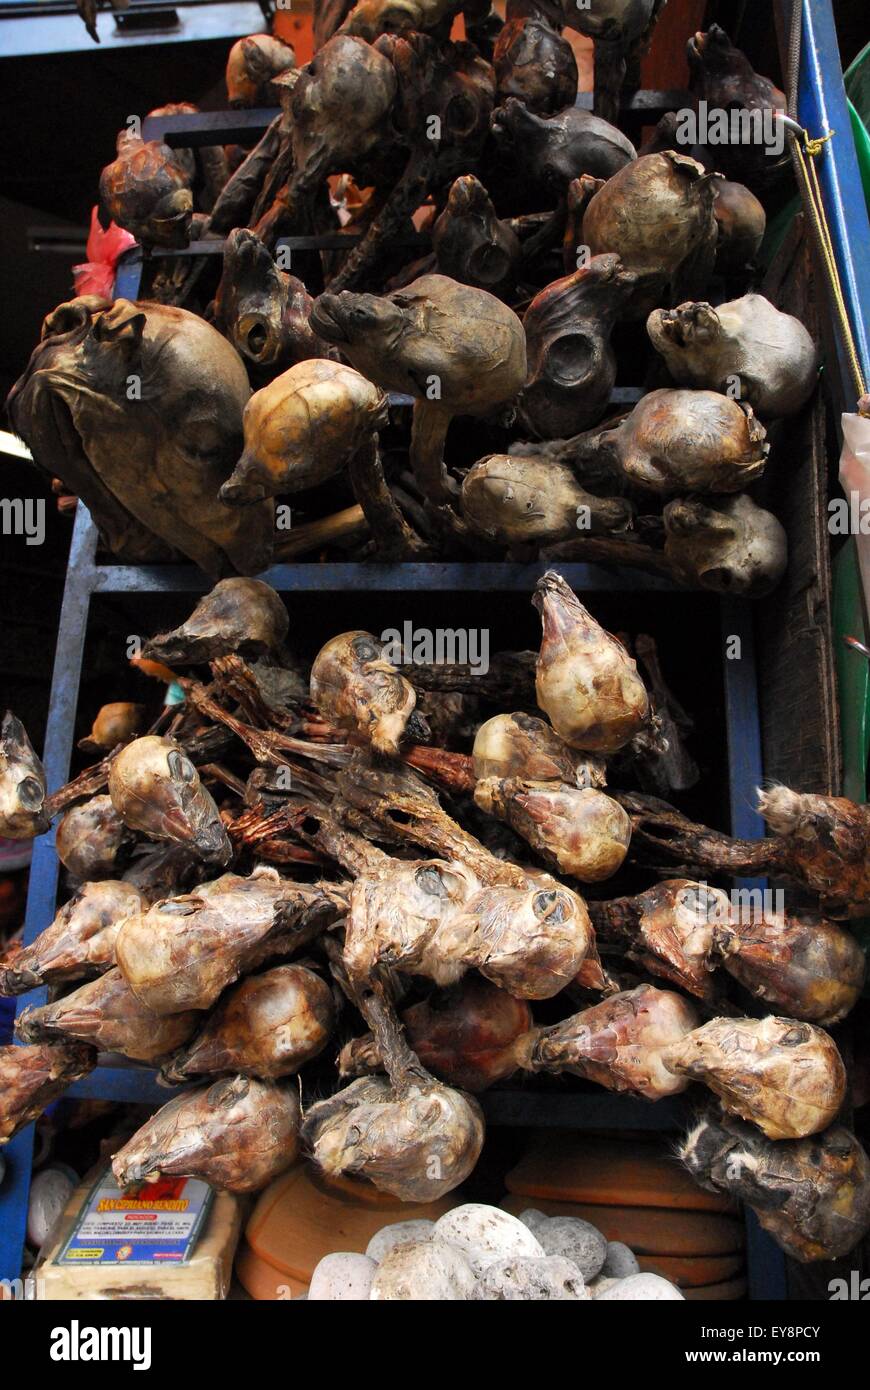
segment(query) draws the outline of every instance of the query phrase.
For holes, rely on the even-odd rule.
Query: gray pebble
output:
[[[624,1278],[640,1272],[639,1263],[635,1255],[628,1246],[620,1242],[608,1242],[605,1259],[600,1273],[605,1277],[617,1279]]]
[[[592,1224],[578,1218],[566,1217],[553,1217],[535,1233],[546,1254],[563,1256],[578,1266],[585,1280],[593,1279],[601,1272],[607,1252],[607,1240]]]
[[[535,1234],[543,1226],[547,1223],[550,1218],[547,1215],[536,1209],[526,1209],[517,1218]]]

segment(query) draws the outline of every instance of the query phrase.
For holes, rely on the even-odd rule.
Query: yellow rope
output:
[[[802,142],[795,140],[798,166],[800,170],[809,211],[814,224],[833,300],[841,327],[844,345],[859,399],[867,395],[867,387],[854,336],[837,264],[836,255],[826,214],[815,161],[822,152],[825,144],[835,136],[833,131],[813,140],[805,130]]]

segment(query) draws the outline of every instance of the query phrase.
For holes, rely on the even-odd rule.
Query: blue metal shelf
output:
[[[190,565],[127,566],[97,563],[97,531],[86,508],[80,502],[74,523],[52,683],[44,759],[48,787],[54,790],[67,780],[73,748],[74,726],[91,598],[100,594],[198,594],[211,588],[209,579]],[[545,564],[413,564],[394,566],[349,563],[277,565],[262,575],[279,592],[428,592],[530,593]],[[721,606],[722,636],[740,636],[743,659],[724,662],[732,829],[742,835],[763,833],[761,825],[751,808],[761,775],[760,736],[750,604],[727,600]],[[686,1115],[679,1102],[642,1103],[607,1094],[558,1096],[504,1090],[485,1097],[484,1104],[491,1124],[556,1126],[570,1128],[674,1129]],[[0,1192],[0,1278],[18,1276],[23,1244],[33,1145],[33,1126],[29,1126],[3,1149],[9,1171]],[[104,1065],[69,1088],[69,1097],[162,1104],[171,1093],[157,1085],[154,1072],[144,1067]],[[35,841],[24,931],[24,942],[30,941],[50,922],[55,910],[59,871],[52,830]],[[674,597],[681,592],[672,584],[629,569],[570,564],[559,568],[576,592],[588,594],[651,592]],[[22,997],[18,1007],[44,1001],[46,990]]]
[[[870,339],[865,306],[870,304],[870,229],[850,130],[830,0],[803,0],[804,38],[799,90],[799,121],[814,135],[836,131],[820,160],[819,175],[864,372],[870,377]],[[44,757],[48,786],[58,788],[68,777],[84,645],[91,596],[108,593],[202,593],[210,587],[208,580],[189,566],[134,567],[96,564],[96,530],[81,503],[75,521],[57,645]],[[413,565],[297,564],[273,566],[263,577],[280,592],[348,591],[399,592],[414,589],[445,592],[529,592],[544,565],[440,564]],[[731,829],[742,838],[757,838],[764,830],[754,806],[754,792],[762,777],[761,745],[750,605],[728,600],[721,605],[722,636],[740,636],[743,659],[724,662]],[[645,1105],[625,1097],[541,1094],[497,1090],[483,1099],[491,1123],[588,1128],[672,1129],[686,1113],[679,1101]],[[33,1151],[33,1126],[28,1127],[3,1149],[8,1174],[0,1192],[0,1278],[19,1276]],[[265,129],[275,112],[220,113],[207,117],[161,117],[145,123],[145,139],[165,136],[172,144],[224,143],[242,120],[246,136]],[[146,1068],[103,1066],[70,1089],[70,1096],[161,1103],[168,1095]],[[58,877],[53,831],[34,843],[24,938],[31,941],[54,915]],[[779,1299],[786,1293],[784,1256],[748,1213],[747,1228],[750,1292],[753,1299]],[[677,592],[670,583],[631,571],[587,565],[561,566],[568,582],[579,592]],[[120,266],[116,292],[135,299],[141,274],[141,254],[133,251]],[[653,113],[683,104],[682,94],[646,93],[633,98],[627,109]],[[35,992],[26,1002],[40,1002],[43,992]]]

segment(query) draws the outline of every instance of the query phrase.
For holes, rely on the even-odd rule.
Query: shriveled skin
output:
[[[23,725],[11,712],[7,711],[0,726],[0,835],[10,839],[31,839],[47,830],[50,822],[43,809],[47,790],[43,766],[33,749]]]
[[[766,228],[766,215],[763,205],[745,185],[718,177],[715,181],[714,213],[718,228],[716,255],[717,268],[726,272],[741,271],[754,260],[763,240]]]
[[[671,150],[640,157],[612,176],[590,199],[583,215],[581,239],[593,255],[616,252],[625,268],[638,276],[638,288],[633,300],[634,316],[644,316],[661,302],[672,286],[681,287],[685,280],[700,287],[712,267],[718,233],[713,209],[715,192],[712,175],[705,174],[703,167],[688,156]],[[591,170],[576,170],[576,174],[595,172]]]
[[[351,978],[365,981],[377,965],[426,976],[446,985],[459,978],[466,968],[464,960],[444,954],[440,934],[446,922],[463,909],[480,887],[479,881],[468,867],[439,860],[407,862],[392,861],[381,872],[361,875],[353,886],[345,932],[344,961]]]
[[[788,540],[784,528],[774,515],[760,507],[745,493],[712,501],[693,497],[673,499],[663,510],[665,529],[665,555],[683,582],[738,597],[763,597],[777,586],[785,572],[788,560]]]
[[[329,1176],[344,1174],[366,1178],[378,1188],[409,1202],[431,1202],[453,1190],[468,1177],[477,1162],[484,1140],[483,1116],[475,1099],[427,1078],[398,1093],[384,1077],[363,1078],[307,1110],[301,1136],[315,1165]]]
[[[224,864],[231,858],[231,845],[212,797],[203,785],[194,764],[172,739],[150,735],[133,741],[121,750],[110,765],[108,787],[113,806],[128,827],[146,834],[149,838],[189,845],[203,860]]]
[[[525,1066],[531,1071],[568,1072],[619,1092],[629,1092],[653,1100],[685,1090],[689,1082],[667,1070],[662,1059],[667,1050],[697,1027],[698,1017],[692,1005],[679,995],[644,984],[635,989],[619,993],[557,1024],[538,1030]]]
[[[581,4],[562,3],[566,25],[594,40],[594,110],[612,121],[619,120],[621,91],[624,85],[630,59],[636,69],[648,47],[649,39],[657,18],[666,0],[595,0],[591,3]]]
[[[797,793],[785,787],[777,786],[758,793],[759,810],[778,839],[786,871],[818,894],[823,911],[835,916],[862,917],[870,908],[870,808],[845,799]]]
[[[259,868],[248,879],[230,873],[189,893],[159,902],[139,916],[129,917],[116,941],[116,959],[137,998],[160,1015],[210,1007],[240,974],[288,947],[288,939],[306,940],[306,928],[320,922],[341,904],[341,895],[282,879],[273,868]]]
[[[680,384],[724,392],[736,379],[740,394],[762,418],[778,418],[796,413],[804,406],[816,387],[820,360],[817,348],[805,326],[795,317],[779,311],[761,294],[749,294],[714,308],[707,302],[685,303],[672,310],[656,310],[648,317],[647,330],[654,347],[662,356],[673,379]]]
[[[525,338],[521,322],[513,310],[485,290],[466,285],[442,275],[426,275],[385,297],[348,291],[321,294],[310,315],[313,329],[318,335],[335,344],[360,372],[383,388],[411,394],[415,399],[410,459],[425,495],[435,502],[445,502],[456,489],[443,467],[443,445],[451,417],[458,414],[485,415],[513,401],[527,377]]]
[[[190,1038],[198,1024],[198,1016],[193,1010],[162,1018],[142,1004],[133,993],[120,971],[114,967],[100,977],[84,984],[54,1003],[39,1007],[27,1007],[20,1013],[16,1022],[16,1036],[26,1043],[69,1039],[90,1043],[102,1051],[119,1053],[140,1062],[156,1062],[172,1053]]]
[[[397,76],[391,60],[360,37],[337,32],[294,77],[285,112],[289,127],[291,160],[286,184],[276,190],[269,186],[273,202],[259,198],[254,210],[253,230],[270,247],[281,231],[312,231],[317,220],[317,202],[329,174],[352,174],[363,185],[383,177],[382,168],[395,149],[395,134],[390,119],[397,93]]]
[[[532,1027],[533,1021],[530,1006],[475,975],[468,975],[459,984],[447,991],[435,993],[402,1013],[401,1020],[408,1042],[425,1067],[447,1083],[473,1093],[481,1092],[517,1070],[516,1046]],[[339,1055],[339,1071],[343,1078],[383,1070],[383,1064],[377,1044],[371,1033],[347,1043]]]
[[[72,1043],[67,1045],[0,1046],[0,1147],[6,1143],[25,1126],[36,1118],[75,1081],[89,1074],[96,1064],[97,1054],[93,1047]]]
[[[116,880],[105,880],[100,882],[87,882],[60,908],[51,924],[30,943],[17,952],[10,967],[0,971],[0,994],[20,994],[43,985],[74,980],[109,970],[115,963],[114,946],[122,923],[130,916],[147,909],[148,898],[131,884]]]
[[[459,9],[459,0],[358,0],[339,27],[338,33],[358,36],[372,42],[382,34],[403,34],[415,32],[426,32],[436,28]]]
[[[603,754],[615,752],[631,740],[649,719],[650,706],[647,692],[634,661],[616,638],[604,631],[557,573],[550,571],[538,581],[532,602],[541,615],[543,632],[536,668],[536,693],[539,706],[548,716],[557,734],[573,748]]]
[[[334,637],[323,646],[312,664],[310,683],[311,700],[325,717],[339,727],[360,733],[369,739],[378,752],[396,755],[416,705],[416,694],[412,686],[383,655],[377,639],[370,633],[356,630]]]
[[[701,999],[710,1000],[714,965],[714,943],[718,926],[730,919],[730,900],[724,892],[688,879],[665,880],[634,897],[593,904],[590,911],[596,931],[605,943],[609,938],[628,942],[628,956],[650,971]]]
[[[217,1189],[238,1192],[257,1191],[294,1163],[299,1147],[300,1105],[293,1082],[283,1086],[237,1075],[185,1093],[165,1104],[113,1157],[112,1170],[120,1188],[142,1181],[155,1181],[162,1175],[199,1177]]]
[[[553,114],[573,105],[577,94],[578,78],[577,62],[571,45],[543,19],[527,17],[508,20],[501,29],[494,47],[493,62],[497,85],[497,99],[500,105],[512,96],[518,99],[529,109],[541,114]]]
[[[385,297],[343,291],[339,295],[325,294],[316,299],[311,324],[320,335],[339,346],[361,372],[381,386],[426,400],[431,375],[440,382],[440,402],[453,413],[484,414],[514,399],[525,377],[525,338],[517,314],[488,292],[435,273],[419,277],[408,286]]]
[[[770,1139],[796,1139],[820,1132],[834,1120],[845,1098],[846,1073],[836,1045],[825,1031],[808,1023],[772,1016],[761,1019],[714,1019],[665,1051],[663,1060],[668,1070],[707,1085],[720,1099],[725,1109],[757,1125]]]
[[[635,511],[632,503],[620,497],[597,497],[583,488],[570,467],[555,460],[511,455],[493,454],[478,460],[466,474],[461,487],[461,508],[463,517],[472,532],[500,544],[510,546],[526,544],[547,545],[577,537],[581,523],[585,534],[597,535],[623,531],[630,526]]]
[[[628,41],[641,35],[649,22],[654,8],[654,0],[595,0],[595,4],[587,8],[578,7],[576,15],[572,7],[566,10],[566,25],[595,40],[607,42]]]
[[[344,172],[356,160],[366,157],[386,135],[387,119],[395,100],[397,85],[396,74],[388,59],[360,37],[341,32],[330,38],[302,70],[292,98],[293,155],[295,168],[303,172],[311,168],[319,179],[332,172]]]
[[[84,882],[112,875],[116,870],[118,855],[124,844],[132,838],[129,830],[114,807],[108,794],[102,794],[72,807],[60,820],[56,829],[55,845],[59,859],[74,879]]]
[[[244,414],[245,450],[219,495],[225,502],[246,505],[277,493],[294,493],[316,485],[336,475],[387,420],[387,402],[383,392],[350,366],[317,357],[294,365],[251,397]]]
[[[335,1011],[331,989],[318,975],[302,966],[289,963],[247,978],[227,992],[192,1041],[172,1058],[163,1075],[174,1082],[190,1077],[228,1073],[274,1079],[297,1072],[302,1065],[322,1051],[333,1031]]]
[[[229,573],[257,573],[269,565],[274,537],[274,503],[264,501],[243,517],[220,501],[217,493],[238,459],[242,443],[242,413],[251,391],[242,360],[229,342],[199,315],[166,305],[81,297],[57,308],[45,321],[42,340],[8,399],[14,429],[26,440],[41,471],[58,478],[87,505],[110,551],[130,564],[169,559],[179,551],[216,580]]]
[[[834,1126],[819,1135],[799,1140],[769,1141],[752,1127],[730,1117],[707,1115],[687,1134],[679,1150],[680,1157],[698,1184],[710,1191],[721,1192],[752,1207],[762,1225],[788,1255],[804,1263],[841,1258],[853,1250],[870,1228],[870,1161],[855,1135],[842,1126]]]
[[[768,78],[756,73],[742,51],[734,47],[724,29],[714,24],[705,32],[698,32],[688,41],[689,90],[696,104],[704,100],[710,110],[733,111],[787,111],[786,95]],[[788,140],[783,151],[771,152],[762,141],[744,139],[734,142],[726,141],[709,148],[707,152],[718,170],[732,178],[752,180],[769,176],[789,161]]]
[[[543,209],[552,207],[554,196],[563,196],[568,183],[583,173],[607,179],[636,160],[635,148],[616,126],[570,103],[552,117],[532,110],[521,100],[511,95],[492,115],[492,128],[498,154],[522,179],[522,195]]]
[[[844,1018],[860,999],[866,972],[866,958],[860,945],[848,931],[833,922],[807,914],[751,915],[749,920],[718,921],[714,930],[714,949],[728,972],[756,997],[789,1017],[829,1027]]]
[[[432,244],[440,274],[470,285],[497,293],[510,286],[514,278],[520,257],[520,243],[509,224],[499,220],[486,190],[475,175],[461,175],[451,186],[446,205],[436,220],[432,230]]]
[[[447,919],[436,943],[443,959],[461,961],[468,968],[474,968],[499,987],[521,999],[551,999],[573,980],[584,961],[594,953],[594,936],[584,900],[548,875],[529,876],[526,887],[515,887],[504,883],[488,885],[470,898],[465,910]],[[446,978],[457,979],[458,972]]]
[[[244,357],[256,365],[281,370],[305,359],[326,356],[324,348],[310,328],[308,319],[313,302],[302,281],[277,267],[269,251],[255,233],[245,228],[234,228],[228,236],[224,252],[223,273],[215,298],[215,323]]]
[[[77,745],[85,751],[97,751],[110,752],[119,744],[128,741],[142,732],[147,722],[147,711],[144,705],[127,701],[107,703],[100,708],[95,719],[89,736]]]
[[[230,168],[226,148],[220,145],[197,148],[172,147],[173,160],[187,175],[191,187],[198,183],[196,201],[197,209],[202,212],[210,212],[230,177]],[[201,109],[192,102],[170,102],[151,109],[148,113],[148,119],[178,115],[198,115]]]
[[[589,443],[589,455],[599,454],[613,463],[616,477],[621,477],[626,486],[665,497],[688,492],[734,493],[746,488],[763,474],[769,450],[765,429],[749,405],[713,391],[660,389],[647,394],[615,429],[605,429]]]
[[[545,721],[522,712],[497,715],[480,725],[476,734],[472,752],[475,778],[519,778],[533,781],[562,783],[581,787],[606,785],[606,771],[602,760],[584,758],[568,747]]]
[[[631,825],[628,815],[619,804],[600,790],[518,778],[503,779],[490,777],[478,781],[474,794],[475,803],[484,811],[507,823],[554,868],[587,884],[609,879],[624,863],[631,838]]]
[[[234,652],[249,657],[276,652],[285,641],[289,626],[288,612],[280,596],[263,581],[242,577],[233,577],[219,582],[196,606],[189,618],[176,629],[157,635],[146,642],[142,650],[143,657],[169,664],[201,664]]]
[[[295,66],[295,50],[278,36],[262,33],[247,36],[236,41],[231,47],[227,61],[225,77],[229,105],[234,108],[270,107],[275,104],[274,94],[269,87],[271,78]]]
[[[563,438],[588,428],[602,418],[616,380],[617,362],[610,340],[613,327],[633,295],[638,280],[634,273],[622,266],[617,255],[594,256],[589,264],[546,286],[533,299],[523,318],[527,346],[528,377],[519,402],[520,420],[539,438]]]
[[[177,249],[187,246],[193,209],[189,172],[176,160],[173,150],[161,140],[145,142],[125,128],[117,138],[117,158],[102,170],[99,186],[101,203],[112,220],[146,245]]]

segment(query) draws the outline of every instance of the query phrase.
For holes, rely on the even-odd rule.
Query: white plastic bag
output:
[[[844,413],[842,417],[843,441],[838,478],[848,501],[859,564],[866,609],[870,613],[870,418],[861,415]]]

